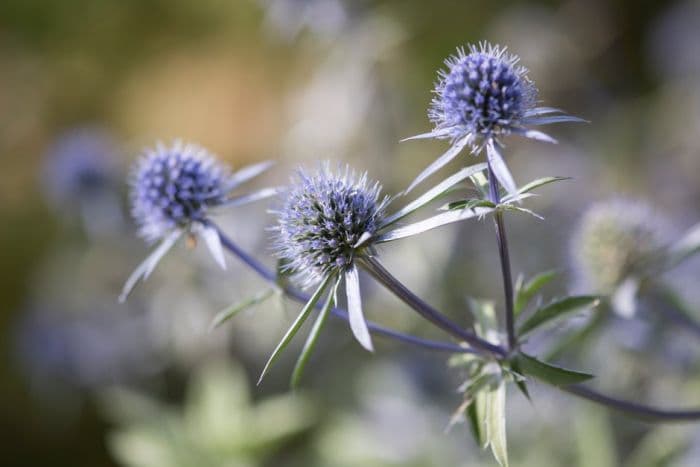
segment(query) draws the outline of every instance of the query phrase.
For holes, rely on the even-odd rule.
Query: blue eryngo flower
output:
[[[89,126],[71,129],[63,133],[51,144],[46,153],[42,173],[42,187],[48,202],[58,213],[73,217],[77,214],[83,218],[84,226],[88,232],[95,233],[114,230],[123,218],[120,210],[116,190],[120,170],[116,144],[109,132],[102,128]]]
[[[132,214],[138,226],[139,235],[149,242],[161,242],[151,255],[136,269],[127,282],[120,298],[122,302],[138,280],[149,276],[159,261],[183,234],[197,235],[202,237],[217,263],[225,269],[224,256],[218,232],[208,218],[215,208],[243,204],[274,195],[277,191],[273,188],[266,188],[246,195],[234,196],[230,193],[241,184],[265,171],[271,164],[267,162],[252,165],[232,174],[227,167],[221,164],[207,151],[202,147],[177,141],[169,147],[159,143],[155,148],[148,149],[134,167],[131,185]]]
[[[575,275],[581,286],[599,293],[612,295],[614,308],[623,315],[630,315],[634,313],[635,296],[641,280],[649,275],[662,262],[666,236],[663,217],[647,204],[641,201],[619,198],[595,203],[584,213],[571,240],[571,254]]]
[[[326,162],[314,174],[300,169],[296,178],[286,194],[284,204],[278,212],[278,223],[275,228],[277,254],[284,264],[284,268],[292,274],[292,279],[304,288],[315,287],[319,297],[332,281],[337,285],[345,278],[350,326],[357,340],[368,350],[372,350],[372,344],[361,306],[358,272],[356,260],[363,255],[372,253],[372,238],[381,227],[388,198],[380,195],[381,185],[369,181],[366,174],[358,175],[347,167],[333,171]]]
[[[408,191],[457,156],[465,147],[469,147],[473,154],[479,154],[485,147],[489,161],[499,182],[511,193],[515,193],[516,187],[512,177],[502,158],[500,137],[511,134],[517,134],[533,139],[554,143],[554,139],[544,133],[529,128],[530,126],[569,121],[582,121],[577,118],[565,115],[557,109],[546,107],[537,107],[537,89],[528,77],[528,70],[519,64],[519,57],[508,53],[504,47],[482,43],[478,46],[470,45],[467,52],[462,47],[445,61],[447,69],[439,72],[439,79],[434,90],[435,96],[432,101],[428,114],[435,128],[430,132],[407,139],[433,138],[450,139],[452,147],[419,175],[409,187]]]

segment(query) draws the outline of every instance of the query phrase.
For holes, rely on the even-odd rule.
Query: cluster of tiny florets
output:
[[[461,47],[455,55],[446,60],[447,70],[440,71],[440,79],[434,91],[436,95],[429,111],[429,117],[438,130],[445,131],[444,136],[454,139],[466,136],[470,134],[474,137],[485,137],[506,133],[519,123],[525,112],[535,106],[537,91],[527,76],[527,70],[518,64],[518,57],[507,54],[504,48],[484,44],[479,47],[470,46],[468,54]]]
[[[623,199],[617,199],[598,203],[589,208],[580,220],[577,230],[572,239],[572,257],[577,274],[587,287],[592,287],[596,292],[610,293],[627,277],[643,274],[652,264],[663,245],[665,236],[658,214],[649,206],[642,202]]]
[[[356,245],[364,233],[372,235],[378,230],[388,198],[380,199],[380,187],[378,183],[369,184],[366,174],[358,176],[348,168],[333,174],[326,163],[313,175],[299,169],[297,178],[286,194],[284,203],[278,215],[276,246],[278,255],[286,264],[286,269],[291,272],[302,286],[311,286],[329,273],[341,271],[350,266],[357,251]]]
[[[153,149],[149,149],[136,165],[133,176],[131,196],[132,204],[132,213],[139,227],[139,235],[150,241],[157,240],[177,228],[187,228],[194,222],[204,222],[208,209],[224,202],[229,190],[228,182],[229,178],[227,169],[221,165],[204,149],[196,145],[177,142],[168,147],[159,144]]]

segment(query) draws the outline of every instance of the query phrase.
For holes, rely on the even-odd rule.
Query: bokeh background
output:
[[[444,433],[451,413],[459,404],[459,373],[448,369],[445,356],[378,339],[375,355],[365,354],[342,323],[332,322],[308,368],[303,391],[291,396],[286,387],[295,351],[286,356],[259,388],[252,384],[266,358],[299,306],[275,299],[244,313],[211,334],[206,331],[215,312],[265,286],[234,259],[225,273],[200,248],[176,248],[124,306],[116,300],[123,281],[149,250],[136,236],[127,210],[127,169],[146,145],[178,138],[199,142],[234,167],[271,158],[278,163],[260,184],[284,183],[293,167],[325,159],[347,162],[382,182],[387,193],[397,193],[446,146],[444,142],[397,143],[401,138],[429,130],[426,112],[437,70],[457,46],[485,39],[508,46],[529,67],[543,102],[589,120],[591,124],[551,127],[560,145],[508,140],[508,159],[519,183],[547,175],[571,176],[573,180],[548,187],[530,204],[546,218],[509,217],[514,272],[528,275],[558,267],[560,278],[546,290],[550,297],[581,287],[571,266],[572,235],[587,206],[617,195],[644,200],[657,210],[653,220],[672,238],[700,220],[700,2],[616,0],[521,1],[321,0],[3,0],[0,4],[0,420],[0,464],[10,466],[440,466],[495,465],[473,442],[464,424]],[[513,466],[697,466],[700,462],[699,426],[656,427],[628,420],[550,389],[534,386],[533,404],[511,393],[508,426]],[[673,406],[700,404],[700,341],[695,335],[639,317],[614,318],[598,338],[570,360],[599,375],[597,386],[632,399]],[[383,249],[387,267],[429,301],[463,321],[467,296],[502,300],[497,251],[489,221],[446,227]],[[218,219],[235,239],[272,266],[266,226],[273,221],[263,204],[230,210]],[[408,332],[439,337],[384,291],[367,281],[363,285],[371,318]],[[696,258],[663,278],[700,320],[700,264]]]

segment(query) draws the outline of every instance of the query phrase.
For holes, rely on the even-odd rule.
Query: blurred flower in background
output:
[[[96,235],[116,234],[123,232],[123,224],[124,220],[121,208],[119,188],[122,184],[123,174],[118,147],[115,140],[107,129],[96,127],[82,127],[68,130],[57,137],[46,151],[41,183],[47,202],[58,214],[71,220],[79,219],[87,234]]]
[[[149,329],[146,316],[142,313],[135,313],[112,306],[99,309],[99,305],[87,312],[83,313],[56,309],[55,305],[46,305],[28,313],[18,325],[16,347],[19,361],[29,377],[32,388],[38,396],[50,400],[59,395],[66,395],[73,388],[84,390],[93,390],[119,383],[141,380],[161,370],[164,363],[156,351]],[[51,401],[60,404],[60,400]]]
[[[571,252],[575,274],[583,289],[602,294],[614,294],[626,280],[638,281],[644,276],[648,275],[661,260],[662,248],[666,245],[668,227],[660,213],[656,212],[645,202],[619,198],[600,202],[590,207],[583,215],[571,241]],[[615,308],[624,315],[628,315],[634,309],[623,305]],[[634,284],[624,287],[636,287]]]

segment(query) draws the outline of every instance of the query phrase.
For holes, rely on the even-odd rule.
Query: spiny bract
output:
[[[185,144],[178,141],[167,147],[159,143],[154,149],[146,150],[145,154],[136,165],[133,176],[131,193],[132,213],[139,227],[139,234],[148,241],[158,240],[177,228],[187,228],[194,222],[204,222],[209,208],[224,203],[230,188],[228,170],[217,162],[205,149],[193,144]]]
[[[429,118],[436,126],[435,130],[445,130],[444,136],[455,140],[468,134],[487,137],[509,132],[511,128],[519,124],[526,112],[534,107],[537,94],[536,88],[527,77],[527,69],[518,65],[519,57],[508,54],[504,48],[483,43],[478,47],[471,45],[467,54],[461,47],[456,54],[445,61],[447,68],[439,73],[440,79],[434,91],[436,95],[429,111]]]
[[[297,172],[297,178],[286,194],[283,206],[278,212],[278,219],[276,244],[278,256],[286,263],[286,269],[294,274],[299,285],[307,287],[318,282],[329,273],[342,272],[351,265],[358,248],[357,244],[364,234],[373,235],[379,227],[388,198],[380,199],[380,184],[368,182],[366,173],[359,176],[347,167],[334,173],[329,168],[329,163],[324,163],[316,173],[310,174],[302,169]]]

